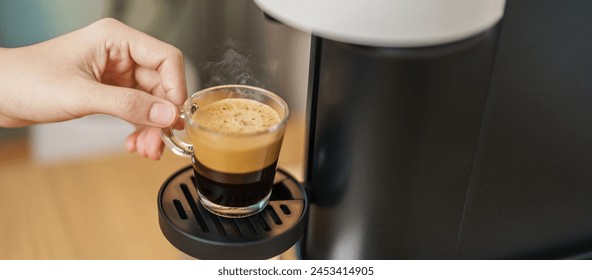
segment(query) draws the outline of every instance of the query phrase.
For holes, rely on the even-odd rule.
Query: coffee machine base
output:
[[[224,218],[211,213],[204,208],[199,201],[192,166],[187,166],[171,176],[163,183],[158,195],[159,225],[164,235],[172,245],[181,251],[193,257],[200,259],[267,259],[279,255],[293,246],[302,236],[305,230],[308,206],[308,202],[304,187],[293,177],[281,169],[278,169],[269,203],[265,209],[255,215],[241,218]]]

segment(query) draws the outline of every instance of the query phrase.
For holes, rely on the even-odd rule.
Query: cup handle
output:
[[[161,128],[160,134],[163,141],[173,153],[181,157],[190,158],[193,154],[193,145],[184,142],[174,135],[173,130],[172,132],[172,127],[168,127],[164,128]],[[182,110],[180,116],[185,121],[185,115],[184,117]]]

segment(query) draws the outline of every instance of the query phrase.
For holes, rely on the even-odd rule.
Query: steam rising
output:
[[[234,40],[227,40],[216,48],[223,51],[214,58],[216,61],[202,63],[198,65],[205,87],[209,87],[227,84],[239,84],[250,85],[260,87],[265,87],[269,82],[262,76],[273,76],[278,63],[274,62],[259,63],[258,65],[254,65],[253,61],[257,61],[251,57],[251,52],[242,50],[238,42]]]

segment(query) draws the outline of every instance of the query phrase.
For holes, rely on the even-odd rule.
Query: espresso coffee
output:
[[[188,137],[195,147],[192,159],[198,191],[207,200],[218,205],[232,207],[246,207],[257,203],[270,194],[273,183],[280,148],[283,136],[283,129],[272,130],[280,123],[281,119],[277,111],[269,106],[255,100],[239,98],[229,98],[216,101],[197,108],[192,116],[193,125],[188,127]]]
[[[255,204],[264,199],[270,194],[273,184],[277,163],[277,161],[268,166],[260,170],[244,174],[236,174],[213,171],[199,162],[194,157],[192,159],[196,183],[199,193],[208,200],[218,205],[232,207],[246,207]]]
[[[235,218],[253,215],[264,209],[268,203],[274,179],[282,141],[289,114],[288,106],[281,97],[264,89],[246,85],[222,85],[201,90],[193,94],[184,102],[181,114],[187,139],[181,139],[174,134],[171,127],[161,129],[161,136],[164,142],[175,155],[192,159],[195,179],[201,205],[213,214],[230,218]]]

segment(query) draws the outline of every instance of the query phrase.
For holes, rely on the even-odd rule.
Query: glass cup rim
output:
[[[222,132],[204,127],[195,122],[194,126],[211,134],[229,136],[236,136],[240,137],[245,136],[254,136],[266,134],[274,132],[280,129],[285,126],[289,117],[290,113],[289,108],[287,104],[281,97],[274,93],[266,89],[249,85],[229,84],[226,85],[221,85],[202,89],[190,95],[188,99],[184,103],[183,109],[187,112],[192,100],[208,92],[215,91],[220,89],[231,88],[244,88],[261,92],[270,96],[274,100],[280,104],[285,109],[285,113],[281,120],[276,124],[264,130],[254,132],[242,133],[234,133]]]

